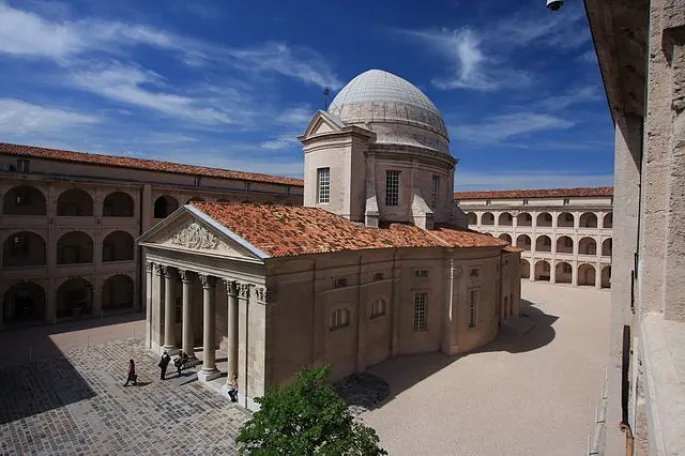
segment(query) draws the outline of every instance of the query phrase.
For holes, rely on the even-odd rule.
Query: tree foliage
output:
[[[345,402],[326,381],[330,373],[330,367],[322,368],[305,368],[299,372],[296,382],[284,387],[270,390],[261,398],[254,399],[260,404],[260,408],[242,428],[237,439],[241,455],[260,456],[307,456],[312,455],[335,456],[374,456],[387,455],[387,452],[379,447],[379,439],[375,430],[353,420]]]

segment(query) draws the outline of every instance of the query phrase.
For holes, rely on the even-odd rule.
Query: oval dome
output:
[[[411,83],[391,73],[375,69],[364,72],[353,79],[336,95],[327,112],[350,124],[362,124],[377,134],[376,143],[393,144],[402,144],[427,148],[449,154],[449,137],[442,117],[438,109],[427,96]]]

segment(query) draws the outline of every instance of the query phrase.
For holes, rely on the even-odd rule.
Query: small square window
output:
[[[201,177],[199,176],[195,176],[194,179],[194,185],[195,187],[199,187],[201,182]]]
[[[17,162],[17,169],[19,172],[28,173],[30,168],[30,161],[25,159],[18,159]]]
[[[565,205],[565,206],[570,204],[570,199],[566,198],[564,199],[563,200],[563,205]]]
[[[429,275],[429,271],[426,269],[416,269],[414,272],[416,278],[427,278]]]
[[[336,278],[334,281],[334,288],[343,288],[347,286],[347,279],[345,278]]]
[[[375,273],[373,276],[373,281],[379,281],[383,280],[384,276],[383,273]]]
[[[485,201],[485,205],[488,206],[491,204],[491,199],[490,201],[489,199]]]
[[[479,269],[475,268],[470,270],[469,275],[471,277],[479,277]]]
[[[523,205],[527,205],[529,204],[529,200],[527,199],[523,199],[522,203]]]

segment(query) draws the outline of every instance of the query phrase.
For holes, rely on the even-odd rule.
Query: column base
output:
[[[201,362],[199,359],[194,356],[189,356],[188,359],[185,364],[186,367],[192,367],[201,364]]]
[[[217,369],[211,370],[205,370],[204,368],[198,372],[198,379],[199,381],[208,382],[220,377],[221,376],[221,372]]]

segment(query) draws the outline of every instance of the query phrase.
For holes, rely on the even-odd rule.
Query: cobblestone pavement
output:
[[[176,382],[160,380],[156,360],[142,348],[142,340],[131,338],[88,348],[81,348],[67,352],[63,356],[0,369],[0,454],[63,455],[227,455],[236,454],[234,440],[239,428],[250,417],[247,412],[195,382],[182,386]],[[123,387],[129,358],[136,360],[139,386]]]

